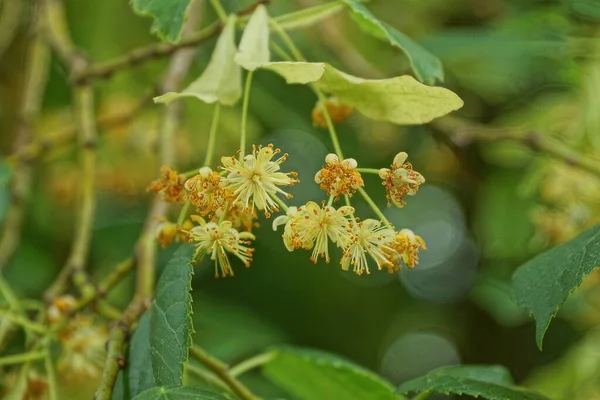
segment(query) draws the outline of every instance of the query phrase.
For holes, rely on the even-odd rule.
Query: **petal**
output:
[[[393,161],[393,165],[402,166],[405,162],[408,157],[408,154],[405,152],[399,152],[395,157]]]

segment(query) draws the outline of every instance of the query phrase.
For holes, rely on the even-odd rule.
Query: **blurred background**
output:
[[[548,247],[568,240],[600,219],[600,177],[536,151],[526,140],[500,140],[496,133],[529,132],[560,143],[586,158],[600,155],[600,3],[592,0],[373,0],[367,5],[374,14],[419,42],[443,61],[446,77],[443,85],[460,95],[466,103],[462,110],[426,126],[404,127],[369,120],[356,113],[337,127],[345,154],[358,160],[360,167],[379,168],[389,166],[395,154],[403,150],[428,181],[403,209],[385,208],[385,192],[378,178],[364,177],[367,189],[397,228],[410,228],[425,239],[428,247],[417,268],[392,274],[380,270],[363,277],[341,271],[337,263],[310,264],[307,252],[288,253],[268,220],[261,216],[254,263],[250,269],[234,263],[235,279],[214,279],[211,266],[201,262],[193,279],[195,340],[230,364],[282,343],[318,348],[347,357],[398,384],[440,366],[473,363],[506,365],[517,381],[556,399],[600,399],[600,333],[593,328],[600,322],[600,275],[593,274],[569,301],[547,333],[543,353],[535,347],[533,321],[519,311],[511,297],[510,276],[519,265]],[[100,277],[129,255],[143,225],[151,194],[144,189],[160,172],[155,150],[162,106],[145,101],[164,74],[168,61],[160,58],[123,71],[97,84],[97,117],[123,116],[121,123],[99,125],[98,205],[89,270],[94,277]],[[28,198],[23,236],[15,256],[4,272],[16,292],[26,298],[39,298],[66,259],[72,239],[79,172],[75,142],[69,142],[35,160],[32,191]],[[285,170],[297,171],[302,182],[291,189],[295,206],[324,196],[312,179],[332,147],[326,130],[313,127],[309,117],[317,99],[306,87],[286,85],[276,74],[258,71],[251,92],[249,123],[250,143],[273,143],[290,154]],[[327,61],[347,72],[366,78],[388,77],[411,73],[404,55],[387,44],[365,35],[343,11],[312,28],[293,32],[293,37],[310,61]],[[72,36],[92,60],[108,60],[157,39],[149,34],[151,19],[135,16],[126,0],[89,1],[67,0],[66,4]],[[15,105],[22,94],[24,65],[32,7],[24,0],[2,0],[0,8],[0,153],[7,158],[11,153],[17,119]],[[54,58],[41,113],[35,124],[35,140],[50,140],[73,126],[67,70]],[[213,107],[192,99],[184,99],[183,123],[177,134],[177,170],[186,172],[202,163]],[[233,154],[237,147],[241,107],[223,107],[216,155]],[[200,75],[215,45],[213,40],[200,45],[186,83]],[[133,292],[134,278],[130,275],[107,298],[114,306],[125,307]],[[312,0],[272,1],[268,13],[276,15],[320,3]],[[255,372],[244,378],[250,387],[268,396],[284,395]],[[92,393],[97,382],[71,380],[61,382],[73,393]],[[240,10],[252,1],[223,0],[226,10]],[[159,269],[165,264],[177,245],[159,250]],[[7,189],[0,191],[0,222],[9,200]],[[210,7],[205,6],[201,26],[217,19]],[[372,216],[356,196],[357,215]],[[175,219],[180,209],[173,206],[171,216]]]

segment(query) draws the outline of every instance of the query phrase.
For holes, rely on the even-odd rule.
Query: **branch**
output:
[[[213,357],[203,349],[197,346],[190,347],[190,355],[198,360],[225,382],[235,395],[236,394],[241,400],[257,400],[260,398],[255,395],[241,382],[232,375],[227,365],[221,361]]]
[[[436,132],[445,135],[456,148],[462,148],[474,142],[515,141],[539,153],[547,155],[562,161],[572,166],[600,176],[600,160],[588,157],[576,152],[560,142],[539,133],[518,128],[493,128],[479,123],[456,117],[444,117],[430,123],[429,127]]]

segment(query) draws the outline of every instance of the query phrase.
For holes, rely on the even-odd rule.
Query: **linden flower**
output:
[[[387,245],[393,250],[388,253],[392,262],[388,267],[388,271],[391,273],[400,269],[400,260],[408,267],[412,269],[418,264],[419,259],[418,257],[419,249],[427,250],[424,240],[409,229],[403,229],[396,233],[391,241]]]
[[[328,154],[325,159],[326,163],[322,168],[315,176],[315,182],[320,185],[321,189],[326,191],[328,195],[332,195],[337,197],[341,194],[346,194],[351,196],[359,187],[364,186],[364,182],[360,174],[356,169],[358,165],[356,160],[351,158],[340,161],[338,157],[334,154]]]
[[[339,98],[331,97],[325,101],[325,106],[333,123],[341,122],[353,113],[353,108],[340,102]],[[322,106],[318,101],[313,109],[311,115],[314,126],[323,128],[327,128],[327,121],[324,115]]]
[[[60,338],[62,346],[62,352],[57,365],[60,372],[70,379],[95,379],[99,378],[103,367],[106,353],[105,348],[108,334],[105,328],[94,324],[91,318],[84,317],[80,317],[73,320],[71,329],[61,333]]]
[[[178,175],[177,171],[168,166],[162,166],[160,170],[162,174],[161,179],[152,182],[147,186],[147,191],[153,191],[162,195],[164,201],[172,203],[177,202],[183,204],[184,200],[185,192],[183,184],[184,180],[182,176]]]
[[[240,203],[236,203],[226,209],[220,208],[215,211],[214,215],[211,219],[211,222],[216,222],[223,218],[223,219],[231,222],[233,228],[239,231],[246,231],[251,232],[253,228],[258,228],[260,224],[256,221],[257,217],[256,212],[247,210]],[[222,217],[224,213],[226,217]]]
[[[394,237],[395,231],[389,226],[381,226],[381,222],[373,219],[365,219],[367,220],[352,224],[352,237],[349,245],[344,248],[343,256],[340,262],[343,270],[348,270],[351,264],[353,266],[353,270],[357,275],[370,274],[367,258],[367,254],[375,261],[379,270],[384,266],[389,267],[394,264],[390,255],[394,250],[388,246]]]
[[[354,213],[354,208],[347,206],[340,207],[339,209],[329,206],[320,207],[317,203],[310,201],[305,206],[298,208],[299,216],[291,224],[291,229],[295,233],[294,242],[295,248],[313,249],[311,259],[315,264],[319,256],[329,262],[328,239],[330,239],[338,246],[343,247],[351,240],[351,233],[347,217]]]
[[[185,183],[185,188],[188,192],[186,197],[197,209],[200,214],[204,216],[221,208],[224,208],[228,194],[225,189],[220,174],[207,167],[203,167],[199,169],[199,174],[189,179]]]
[[[292,228],[292,224],[300,215],[297,207],[291,207],[288,208],[285,215],[281,215],[275,218],[272,225],[274,231],[276,231],[278,226],[284,225],[284,232],[282,236],[283,238],[284,244],[288,251],[292,251],[296,248],[294,247],[296,234]]]
[[[188,237],[181,231],[187,231],[193,227],[192,223],[188,220],[184,222],[180,229],[176,224],[167,220],[162,220],[157,224],[155,232],[157,242],[159,243],[162,248],[165,248],[171,244],[175,241],[180,242],[184,241]]]
[[[65,295],[57,298],[53,300],[52,304],[48,307],[47,312],[47,318],[49,323],[53,324],[57,322],[65,315],[73,310],[76,304],[76,300],[73,296],[69,295]]]
[[[281,151],[278,149],[273,149],[273,144],[265,147],[254,145],[252,153],[245,156],[242,163],[236,157],[222,157],[221,161],[228,174],[224,181],[227,189],[231,191],[234,203],[239,202],[247,209],[254,210],[255,205],[258,210],[265,210],[265,215],[270,216],[269,211],[275,211],[279,209],[272,197],[279,193],[291,199],[291,195],[282,190],[277,186],[290,186],[300,181],[294,177],[298,175],[293,172],[285,173],[279,172],[280,166],[287,158],[287,152],[274,161],[273,157]]]
[[[231,253],[238,258],[249,268],[254,250],[255,249],[247,247],[250,243],[249,240],[255,240],[255,236],[248,232],[239,232],[233,228],[231,221],[224,221],[218,224],[213,222],[206,223],[202,218],[197,218],[201,226],[196,226],[189,231],[190,241],[195,242],[196,248],[194,255],[195,261],[200,261],[205,255],[209,255],[211,260],[215,261],[215,277],[219,277],[219,269],[222,277],[230,276],[234,275],[227,253]]]
[[[382,185],[386,186],[386,197],[390,207],[390,200],[399,208],[405,207],[406,203],[403,199],[405,195],[411,196],[416,194],[420,185],[426,181],[421,174],[413,169],[411,164],[405,162],[408,156],[406,152],[400,152],[395,157],[391,169],[383,168],[379,170],[379,176],[383,180]]]

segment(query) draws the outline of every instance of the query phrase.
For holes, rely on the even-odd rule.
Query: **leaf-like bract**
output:
[[[399,386],[398,392],[405,394],[412,392],[432,392],[436,393],[464,395],[492,400],[547,400],[547,398],[535,392],[514,386],[510,374],[504,367],[498,366],[455,366],[440,368],[431,372],[424,376],[406,382]]]
[[[600,223],[582,233],[572,240],[557,246],[535,257],[517,269],[513,276],[513,286],[517,303],[536,319],[536,342],[541,350],[544,335],[552,319],[566,300],[570,293],[580,286],[584,278],[600,265]]]
[[[241,68],[234,60],[237,51],[235,43],[235,15],[230,16],[226,25],[218,40],[208,65],[199,78],[194,81],[186,88],[180,92],[170,92],[154,98],[155,103],[166,103],[182,97],[195,97],[204,102],[209,103],[219,102],[224,105],[234,105],[240,98],[242,93]]]
[[[131,4],[136,13],[142,15],[149,15],[155,19],[150,30],[162,39],[169,42],[175,42],[180,39],[182,32],[184,23],[186,19],[191,0],[132,0]]]
[[[393,46],[398,48],[405,53],[415,74],[419,80],[427,84],[433,84],[437,81],[443,81],[444,77],[443,67],[441,61],[435,56],[401,32],[383,22],[378,20],[365,6],[356,0],[344,0],[351,12],[353,18],[364,31],[379,39],[389,42]]]
[[[247,24],[241,39],[238,52],[235,56],[235,61],[245,69],[253,71],[260,66],[270,61],[269,40],[269,17],[265,6],[261,4],[255,10]]]
[[[156,297],[151,307],[150,324],[150,351],[155,382],[159,385],[173,385],[178,386],[182,384],[184,362],[188,360],[188,351],[191,344],[192,320],[192,299],[190,294],[192,273],[191,261],[193,253],[193,246],[184,243],[175,253],[164,269],[156,287]]]
[[[274,358],[262,368],[265,374],[274,383],[300,399],[313,400],[328,400],[333,399],[356,400],[368,399],[381,400],[399,400],[398,396],[394,394],[394,389],[392,385],[374,373],[340,357],[323,352],[305,349],[295,349],[287,347],[274,350]]]
[[[285,30],[291,30],[309,27],[335,14],[344,8],[342,0],[338,0],[318,5],[293,12],[275,17],[274,20]]]
[[[267,69],[276,72],[284,78],[288,84],[306,84],[318,81],[323,75],[327,64],[321,63],[295,62],[272,62],[261,65],[261,69]]]

